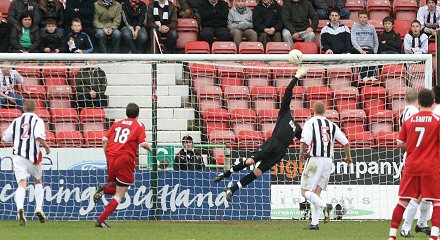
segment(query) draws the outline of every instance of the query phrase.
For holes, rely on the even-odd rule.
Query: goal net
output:
[[[97,184],[105,181],[107,164],[101,145],[102,138],[113,122],[125,118],[125,106],[132,101],[141,107],[139,120],[146,125],[148,141],[154,144],[156,151],[153,155],[140,149],[136,167],[136,181],[111,219],[126,220],[159,219],[185,220],[274,219],[303,219],[309,217],[299,187],[303,164],[298,161],[299,140],[293,140],[283,160],[260,178],[235,193],[231,202],[227,202],[223,190],[252,170],[253,166],[219,183],[212,182],[216,174],[249,157],[258,146],[271,136],[285,89],[297,70],[284,55],[215,55],[134,56],[108,55],[48,57],[48,54],[26,59],[1,57],[0,68],[7,78],[2,78],[2,92],[8,91],[15,98],[33,99],[37,106],[36,114],[45,121],[47,140],[53,151],[43,159],[45,199],[43,209],[50,219],[71,220],[92,220],[98,217],[110,197],[105,198],[95,206],[92,199]],[[343,209],[333,212],[333,216],[345,219],[388,219],[395,204],[402,165],[400,151],[395,148],[395,140],[398,130],[398,117],[405,104],[404,100],[406,89],[432,86],[431,56],[323,56],[305,55],[303,65],[310,67],[307,75],[294,87],[290,108],[294,119],[301,125],[313,115],[313,103],[320,99],[327,105],[326,117],[339,125],[350,141],[354,163],[349,166],[343,161],[342,148],[336,147],[334,165],[328,189],[322,195],[325,201]],[[17,186],[12,169],[12,144],[2,141],[0,169],[0,219],[15,219],[14,192]],[[7,101],[0,110],[0,131],[4,132],[12,120],[22,114],[18,102]],[[26,203],[27,217],[32,217],[35,203],[33,185],[28,188]],[[191,141],[197,157],[189,157],[190,153],[180,150]],[[23,83],[13,77],[17,73],[23,77]],[[14,87],[7,84],[14,78]]]

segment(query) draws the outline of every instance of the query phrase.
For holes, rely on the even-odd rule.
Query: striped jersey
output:
[[[334,144],[336,140],[343,145],[348,144],[348,140],[337,125],[323,116],[315,116],[306,121],[303,128],[301,139],[300,141],[308,145],[309,149],[308,154],[312,157],[325,157],[334,158]]]
[[[43,120],[34,113],[23,113],[21,117],[14,119],[10,126],[6,130],[2,136],[4,141],[13,141],[13,155],[18,155],[23,157],[37,164],[41,163],[42,157],[40,151],[39,143],[35,140],[38,138],[45,140],[46,136],[45,133],[45,129]]]
[[[405,121],[413,115],[419,112],[419,110],[416,106],[412,105],[407,105],[404,110],[401,114],[399,120],[399,126],[402,126],[404,121]]]
[[[8,94],[10,92],[14,92],[14,86],[23,83],[23,77],[15,70],[11,70],[10,69],[9,74],[5,74],[2,72],[0,72],[0,86],[1,90],[4,94]]]

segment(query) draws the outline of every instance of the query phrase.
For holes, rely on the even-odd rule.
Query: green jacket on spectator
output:
[[[121,4],[115,1],[113,1],[111,6],[107,9],[107,8],[103,6],[102,2],[101,0],[94,3],[95,9],[94,19],[93,23],[94,27],[99,29],[106,28],[118,29],[121,23],[121,15],[122,9]]]

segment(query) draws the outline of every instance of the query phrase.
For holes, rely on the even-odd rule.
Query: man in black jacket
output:
[[[334,9],[336,9],[340,15],[341,19],[349,19],[351,12],[347,9],[345,7],[346,0],[314,0],[313,3],[319,19],[324,20],[329,19],[329,12]]]
[[[5,53],[9,52],[9,26],[6,20],[2,17],[2,13],[0,13],[0,53]]]
[[[173,166],[174,170],[203,170],[204,165],[203,158],[201,154],[200,150],[195,150],[193,147],[193,140],[191,136],[188,135],[183,137],[182,142],[183,147],[175,157]]]
[[[258,41],[262,43],[265,47],[268,42],[281,42],[281,32],[283,28],[282,17],[282,10],[280,5],[276,1],[272,0],[262,0],[256,7],[253,11],[253,23],[254,29],[257,33],[259,38]]]
[[[378,34],[379,47],[378,52],[380,54],[400,54],[401,52],[402,46],[402,42],[400,34],[395,32],[393,29],[394,25],[394,20],[393,18],[388,16],[384,18],[382,22],[384,26],[385,31],[383,32]]]
[[[336,8],[330,12],[330,18],[331,22],[321,30],[321,50],[325,52],[325,54],[336,54],[351,53],[352,50],[351,37],[350,31],[348,27],[339,22],[339,12]]]
[[[145,3],[141,1],[137,0],[127,0],[121,4],[122,8],[122,28],[121,32],[123,40],[129,45],[131,53],[142,53],[145,45],[148,39],[148,35],[145,27],[144,26],[144,21],[148,11],[148,9]]]
[[[202,0],[199,7],[199,14],[201,19],[200,21],[202,29],[200,35],[200,40],[208,42],[211,46],[213,41],[214,37],[216,37],[218,41],[226,41],[230,40],[230,34],[227,28],[227,23],[229,11],[228,5],[225,1],[221,0]]]

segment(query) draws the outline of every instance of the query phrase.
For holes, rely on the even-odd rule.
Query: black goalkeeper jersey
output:
[[[294,121],[291,112],[290,105],[292,97],[292,92],[293,88],[296,84],[298,82],[298,78],[294,77],[291,81],[286,89],[285,93],[282,100],[280,110],[278,115],[277,122],[272,134],[272,137],[277,139],[279,143],[283,145],[286,149],[292,141],[293,137],[300,139],[301,137],[302,129],[300,125]]]

